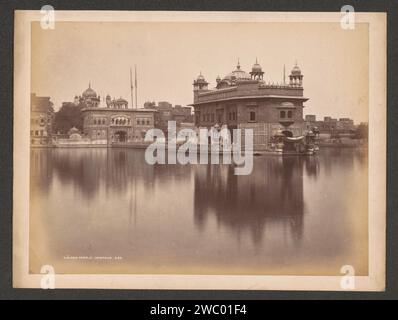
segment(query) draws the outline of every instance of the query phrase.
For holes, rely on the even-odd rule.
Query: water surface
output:
[[[357,274],[367,274],[367,159],[365,151],[353,149],[325,149],[313,157],[289,157],[267,156],[254,157],[253,173],[248,176],[235,176],[233,165],[146,165],[142,149],[31,149],[30,239],[30,271],[36,274],[44,264],[53,265],[57,273],[176,273],[199,274],[339,274],[341,266],[349,264],[354,266]]]

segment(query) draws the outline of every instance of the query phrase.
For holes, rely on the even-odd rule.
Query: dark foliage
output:
[[[76,105],[72,103],[64,103],[60,109],[55,115],[54,126],[54,132],[57,133],[66,134],[72,127],[76,127],[77,129],[82,130],[83,128],[83,120],[81,112],[83,105]]]

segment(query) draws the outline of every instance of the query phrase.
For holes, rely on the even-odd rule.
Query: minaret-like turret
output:
[[[197,78],[197,79],[193,81],[194,100],[194,102],[196,102],[198,94],[201,92],[209,90],[208,89],[208,83],[205,79],[201,72],[200,73],[200,74]]]
[[[106,97],[106,106],[109,108],[111,104],[112,101],[110,96],[109,93]]]
[[[290,81],[289,85],[296,87],[302,87],[303,85],[303,76],[300,69],[297,64],[297,61],[295,65],[293,68],[289,77]]]
[[[252,79],[255,80],[263,80],[263,77],[264,73],[260,64],[258,62],[256,57],[256,60],[254,66],[253,64],[252,71],[250,73]]]
[[[79,97],[76,95],[75,94],[74,101],[74,105],[77,106],[79,105],[80,101]]]

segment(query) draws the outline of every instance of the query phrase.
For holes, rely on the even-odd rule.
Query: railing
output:
[[[245,97],[259,97],[274,96],[281,96],[296,97],[303,98],[303,87],[279,86],[256,86],[251,88],[242,88],[234,87],[233,90],[225,91],[217,90],[206,92],[199,94],[198,98],[196,102],[197,103],[219,100],[230,98]]]

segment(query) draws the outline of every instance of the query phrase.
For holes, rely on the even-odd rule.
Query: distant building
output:
[[[337,119],[329,117],[324,117],[323,125],[320,129],[321,132],[326,132],[324,131],[331,132],[332,132],[336,130],[337,128]]]
[[[305,122],[315,123],[316,119],[316,115],[306,115],[305,118]]]
[[[52,128],[53,124],[54,114],[53,104],[50,100],[50,97],[42,97],[38,96],[34,93],[32,93],[30,102],[31,106],[30,128],[31,146],[46,146],[51,144]]]
[[[352,119],[346,118],[340,118],[338,122],[337,123],[337,130],[346,131],[351,131],[355,129],[354,121]]]
[[[143,105],[146,110],[147,108],[157,110],[156,117],[155,126],[163,131],[167,136],[168,121],[175,121],[177,126],[177,130],[182,127],[182,123],[193,123],[194,121],[191,108],[189,107],[184,107],[180,105],[176,105],[173,107],[171,103],[164,101],[160,101],[157,106],[155,102],[147,102]]]
[[[81,101],[84,105],[82,110],[83,124],[83,131],[84,135],[92,140],[101,143],[129,143],[144,142],[144,138],[147,130],[153,128],[155,124],[155,118],[156,110],[146,108],[140,109],[133,109],[128,107],[128,103],[124,98],[113,99],[108,95],[106,96],[105,105],[101,106],[99,97],[89,84],[89,89],[84,91],[81,97]]]
[[[258,150],[268,149],[272,136],[280,129],[286,136],[301,136],[306,128],[303,117],[304,102],[308,100],[303,94],[303,75],[296,63],[290,74],[288,83],[273,83],[264,81],[264,73],[257,60],[249,74],[241,69],[239,62],[234,70],[223,78],[217,77],[215,89],[208,89],[208,83],[201,73],[193,83],[194,101],[192,105],[194,109],[196,126],[209,128],[214,126],[225,127],[230,130],[237,129],[253,129],[254,135],[254,148]]]
[[[318,127],[316,119],[316,115],[305,115],[305,119],[304,119],[307,131],[308,130],[315,131]]]
[[[338,119],[327,116],[324,117],[323,121],[317,121],[315,115],[306,115],[305,120],[306,126],[308,130],[312,130],[316,127],[320,133],[336,134],[337,133],[348,133],[356,129],[353,120],[349,118],[342,118]]]

